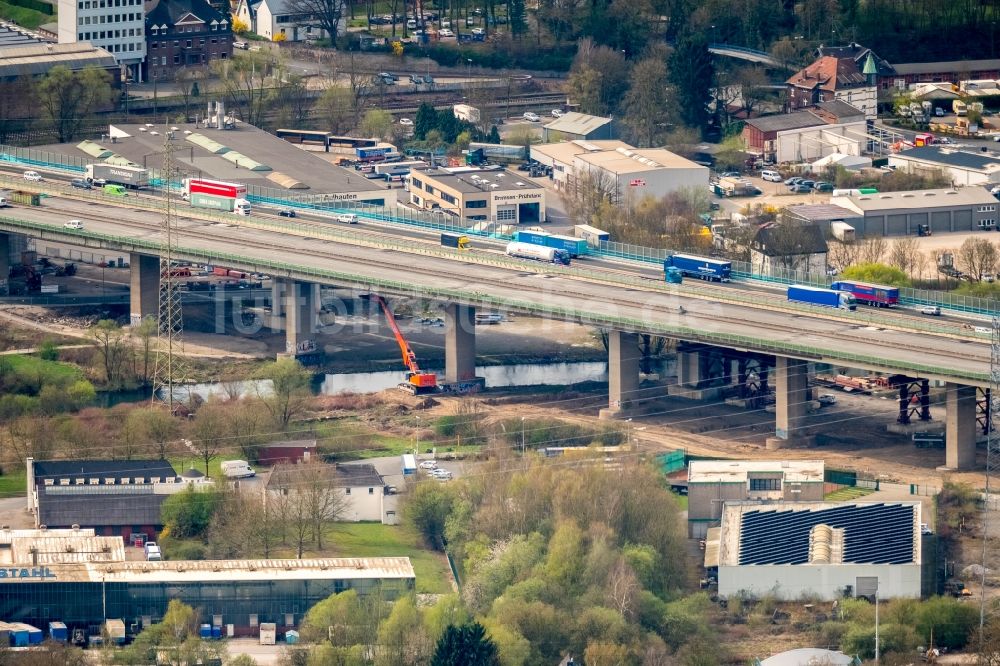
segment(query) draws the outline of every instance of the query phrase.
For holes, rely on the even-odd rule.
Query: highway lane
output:
[[[949,370],[924,375],[978,377],[984,375],[989,361],[989,346],[982,341],[935,336],[916,331],[900,331],[866,326],[865,316],[811,309],[801,314],[775,311],[749,305],[715,302],[689,296],[685,288],[651,281],[649,286],[625,286],[568,276],[539,263],[505,261],[509,266],[483,265],[448,257],[426,256],[379,248],[357,246],[324,239],[288,235],[275,232],[181,218],[177,235],[178,246],[196,248],[206,252],[239,254],[260,262],[283,261],[318,270],[332,270],[365,278],[394,280],[407,283],[415,294],[450,290],[469,295],[470,302],[485,296],[523,304],[526,311],[538,305],[576,310],[594,318],[627,318],[637,323],[635,329],[656,332],[684,329],[695,339],[705,339],[715,333],[753,336],[797,351],[806,345],[829,350],[827,358],[836,360],[838,353],[862,354],[898,369],[931,365]],[[127,236],[154,241],[161,239],[158,216],[145,211],[110,209],[98,203],[62,199],[48,201],[44,208],[21,208],[5,213],[21,219],[57,225],[57,233],[70,212],[86,222],[86,231]],[[747,341],[746,348],[765,349]]]

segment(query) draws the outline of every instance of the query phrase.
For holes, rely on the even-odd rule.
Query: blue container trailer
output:
[[[787,290],[787,299],[792,302],[798,302],[827,307],[851,310],[856,310],[856,301],[853,295],[849,292],[810,286],[798,285],[790,285]]]
[[[730,261],[683,254],[670,254],[664,261],[664,272],[671,268],[679,270],[682,275],[711,281],[730,282],[732,266]]]
[[[544,246],[549,247],[567,252],[571,258],[576,258],[588,252],[588,244],[586,239],[534,231],[522,231],[520,230],[515,233],[515,240],[518,242]]]

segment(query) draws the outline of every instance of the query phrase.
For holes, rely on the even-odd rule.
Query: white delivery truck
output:
[[[231,479],[247,478],[255,476],[255,471],[246,461],[240,460],[230,460],[221,462],[221,470],[226,478]]]

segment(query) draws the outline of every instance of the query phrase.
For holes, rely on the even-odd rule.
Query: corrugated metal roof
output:
[[[771,132],[805,128],[827,124],[824,120],[808,111],[801,111],[792,113],[772,115],[748,119],[745,123],[763,132]]]
[[[963,73],[982,71],[1000,70],[1000,59],[987,59],[983,60],[947,61],[920,63],[905,63],[892,65],[897,74],[904,75],[935,74]]]
[[[309,189],[309,186],[288,175],[278,172],[271,172],[266,177],[267,179],[287,189]]]
[[[43,43],[20,45],[0,48],[0,76],[40,75],[49,71],[53,66],[64,65],[73,70],[78,70],[93,66],[105,69],[117,68],[117,64],[113,55],[105,49],[91,45],[88,41],[68,44],[55,44]]]
[[[132,562],[104,564],[87,563],[47,565],[54,577],[44,579],[11,577],[0,578],[0,585],[9,584],[51,582],[91,582],[168,583],[300,580],[307,579],[335,580],[382,579],[407,580],[416,577],[410,559],[406,557],[388,557],[384,558],[359,558],[243,560]]]
[[[61,536],[40,538],[23,538],[14,540],[10,553],[10,561],[4,564],[34,566],[81,563],[107,563],[124,562],[126,558],[124,544],[121,537],[97,536]]]
[[[831,199],[832,203],[856,210],[861,213],[883,210],[928,208],[983,205],[996,205],[996,200],[986,189],[979,187],[967,187],[955,189],[940,189],[892,192],[857,196],[839,197]]]
[[[104,159],[114,154],[112,151],[90,140],[85,140],[76,145],[78,149],[97,159]]]
[[[934,146],[912,148],[890,156],[894,159],[914,160],[983,171],[992,171],[1000,169],[1000,156],[990,152],[972,152]]]
[[[546,130],[550,131],[564,132],[568,134],[586,135],[607,124],[612,123],[612,118],[602,117],[575,112],[569,112],[551,122],[545,126]]]

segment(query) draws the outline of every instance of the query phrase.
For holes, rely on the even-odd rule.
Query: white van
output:
[[[351,213],[342,213],[334,216],[334,218],[336,221],[348,224],[358,224],[358,215]]]
[[[255,471],[246,461],[240,460],[230,460],[221,462],[221,470],[227,479],[233,479],[255,477]]]
[[[2,196],[0,196],[0,208],[2,208],[10,206],[10,204],[6,198]]]
[[[773,182],[782,182],[783,178],[779,172],[772,170],[763,170],[761,173],[761,178],[766,181]]]
[[[831,194],[831,197],[850,196],[861,196],[862,194],[859,189],[834,189]]]

